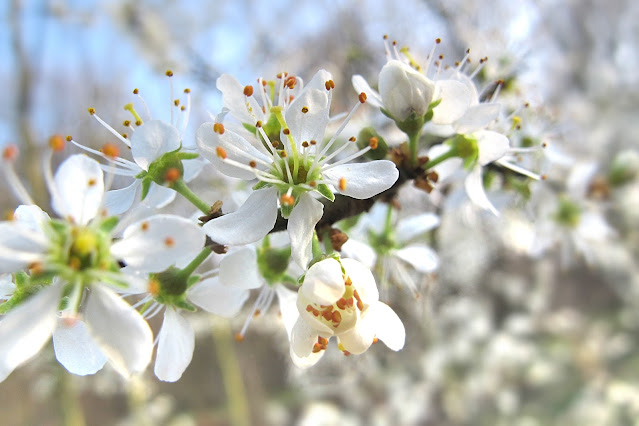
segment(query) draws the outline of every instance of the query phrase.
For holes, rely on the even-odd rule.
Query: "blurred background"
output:
[[[16,142],[21,152],[15,167],[38,205],[49,206],[39,155],[52,134],[70,135],[85,145],[99,147],[113,138],[86,113],[93,106],[104,120],[115,125],[128,117],[122,105],[133,101],[132,88],[138,88],[155,118],[169,119],[171,86],[164,72],[172,69],[175,93],[191,88],[193,105],[185,143],[193,144],[196,127],[221,109],[221,96],[214,84],[220,73],[231,73],[243,84],[284,71],[309,79],[320,67],[332,72],[336,86],[333,113],[349,110],[355,98],[350,76],[360,73],[374,85],[385,58],[382,36],[387,34],[423,62],[437,37],[443,38],[439,52],[453,64],[470,48],[472,58],[490,57],[479,78],[485,82],[506,79],[503,99],[530,103],[532,112],[526,135],[550,145],[540,170],[549,177],[526,199],[506,200],[499,219],[479,212],[465,201],[438,206],[427,200],[413,203],[441,214],[441,225],[427,237],[442,261],[436,274],[416,277],[420,298],[395,285],[383,292],[408,329],[405,349],[396,354],[377,344],[364,355],[346,358],[334,349],[312,370],[298,371],[289,361],[288,342],[276,309],[253,320],[243,342],[236,342],[231,334],[240,329],[248,311],[230,323],[201,314],[189,317],[197,333],[194,359],[179,383],[160,383],[151,371],[127,384],[108,367],[94,376],[72,377],[56,362],[50,346],[0,384],[1,425],[215,425],[238,424],[273,425],[639,425],[639,184],[636,177],[639,130],[639,1],[551,0],[530,1],[434,0],[279,1],[71,0],[8,0],[0,3],[0,78],[6,91],[0,110],[0,146]],[[580,207],[602,219],[612,231],[600,235],[593,229],[556,229],[548,224],[545,207],[576,194],[578,185],[584,188]],[[0,187],[0,207],[6,216],[18,205],[6,184]],[[533,249],[529,242],[541,235],[551,242]],[[592,168],[585,181],[576,170],[585,164]],[[416,196],[409,192],[403,196],[409,206]],[[64,155],[78,152],[69,146]]]

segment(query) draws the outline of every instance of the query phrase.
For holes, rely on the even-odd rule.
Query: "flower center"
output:
[[[307,303],[306,310],[313,319],[334,330],[334,334],[340,334],[353,328],[356,324],[358,319],[367,307],[362,301],[357,291],[352,284],[350,278],[345,278],[345,291],[341,298],[331,305],[322,305],[315,303]],[[300,293],[299,297],[303,297]]]

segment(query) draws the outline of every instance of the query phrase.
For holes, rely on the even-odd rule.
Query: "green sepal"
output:
[[[100,225],[99,230],[104,233],[110,234],[117,225],[119,221],[119,218],[112,216],[102,221]]]
[[[24,271],[20,271],[16,273],[15,272],[14,277],[16,288],[21,289],[25,288],[29,284],[30,280],[30,278],[28,274],[27,275]]]
[[[370,127],[366,127],[360,131],[357,138],[357,142],[358,148],[363,149],[368,146],[369,146],[371,138],[376,138],[378,142],[378,145],[376,149],[372,149],[365,153],[364,156],[365,158],[373,160],[378,160],[383,159],[387,156],[388,152],[388,146],[384,139],[377,132],[374,128]]]
[[[333,202],[335,198],[335,196],[328,186],[325,184],[318,184],[316,188],[317,192],[318,192],[324,197],[330,201]]]
[[[386,116],[394,121],[396,121],[395,119],[385,108],[381,107],[380,106],[380,111]]]
[[[296,286],[299,286],[300,284],[295,278],[287,274],[284,274],[281,278],[279,283],[292,285]]]
[[[257,190],[265,188],[270,186],[271,184],[267,182],[263,181],[259,181],[259,182],[255,184],[252,188],[253,190]]]
[[[177,154],[177,158],[179,158],[181,160],[190,160],[195,159],[199,157],[199,155],[198,153],[186,152],[178,152]]]
[[[159,158],[149,164],[148,173],[148,178],[160,185],[164,185],[166,173],[171,169],[178,169],[180,179],[183,175],[183,169],[182,160],[180,157],[181,154],[191,155],[193,153],[180,153],[181,146],[173,151],[168,152],[164,154]]]
[[[421,130],[425,122],[424,116],[417,117],[413,112],[408,118],[402,121],[395,121],[398,128],[409,136],[421,133]]]
[[[191,275],[187,280],[187,288],[189,288],[196,284],[200,280],[200,276],[198,275]]]
[[[187,311],[194,312],[197,310],[194,306],[185,300],[177,300],[174,302],[174,306]]]
[[[464,160],[464,167],[468,170],[472,168],[477,161],[479,152],[476,139],[471,136],[459,134],[447,141],[447,142],[458,156]]]
[[[31,285],[20,288],[16,288],[16,290],[10,298],[0,305],[0,315],[5,314],[15,307],[22,303],[36,293],[44,288],[44,286],[35,285]]]
[[[256,126],[246,123],[242,123],[242,126],[248,131],[252,134],[255,134],[257,130]]]
[[[152,181],[151,179],[146,178],[142,180],[142,182],[141,201],[143,201],[145,199],[149,192]]]
[[[287,205],[281,204],[281,212],[283,218],[288,219],[295,205]]]
[[[432,120],[434,113],[433,109],[441,103],[442,99],[437,100],[430,103],[427,111],[423,118],[424,118],[424,123],[426,123]]]

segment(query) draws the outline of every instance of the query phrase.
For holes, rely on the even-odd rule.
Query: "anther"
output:
[[[378,147],[378,138],[375,137],[371,137],[369,140],[369,145],[372,150],[376,150]]]
[[[65,139],[66,139],[67,142],[69,142],[73,139],[71,135],[67,135]]]
[[[139,92],[138,88],[134,88],[132,92],[136,95],[140,93]]]
[[[185,88],[184,91],[184,93],[188,94],[192,93],[191,92],[190,88]]]
[[[286,194],[283,194],[280,198],[281,205],[290,206],[294,205],[295,201],[294,197],[290,195]]]
[[[142,120],[136,120],[135,125],[139,127],[140,126],[143,124]]]
[[[225,130],[223,124],[221,123],[214,123],[213,129],[215,133],[222,135],[223,134]]]
[[[325,82],[325,86],[326,90],[330,90],[335,88],[335,84],[333,80],[329,80]]]
[[[15,161],[17,159],[19,152],[17,145],[13,144],[9,145],[3,149],[3,160],[11,162]]]
[[[436,38],[435,42],[436,44],[440,44],[441,42],[441,38]]]
[[[186,106],[182,105],[180,108],[181,111],[185,111],[186,110]]]
[[[173,247],[175,244],[175,240],[171,237],[166,237],[164,241],[164,244],[168,247]]]
[[[310,146],[309,145],[308,141],[304,141],[303,143],[302,141],[302,147],[306,148]]]
[[[358,97],[359,100],[362,104],[366,102],[367,97],[365,93],[363,92],[361,92]]]
[[[352,136],[349,138],[350,143],[351,142],[356,142],[356,137]]]
[[[254,161],[252,159],[249,163],[249,165],[251,168],[255,168],[257,165],[258,164]]]
[[[216,155],[223,160],[227,158],[227,154],[224,148],[220,146],[216,147]]]
[[[346,188],[346,178],[343,177],[339,179],[339,189],[340,191],[344,191]]]
[[[160,284],[157,280],[153,279],[151,279],[148,284],[148,292],[155,297],[159,295],[161,289]]]
[[[131,121],[130,120],[127,120],[123,121],[122,125],[126,127],[129,127],[131,125]]]
[[[119,156],[119,149],[115,144],[111,143],[105,143],[102,148],[101,150],[104,155],[111,158],[115,158]]]
[[[240,333],[236,333],[234,337],[237,343],[238,342],[242,342],[244,340],[244,336]]]
[[[293,89],[295,86],[297,82],[296,77],[294,76],[290,76],[286,78],[285,82],[285,86],[289,88],[289,89]]]
[[[95,186],[96,182],[97,183],[96,179],[92,178],[87,182],[87,183],[89,187]]]
[[[316,145],[317,143],[317,141],[313,140],[311,140],[310,143],[312,145]]]
[[[65,140],[61,135],[57,134],[56,135],[52,135],[49,139],[49,145],[52,150],[58,152],[64,150],[65,144]]]
[[[174,102],[173,102],[176,107],[179,106],[180,102],[180,100],[179,99],[175,99]]]
[[[243,90],[243,94],[248,97],[252,96],[254,91],[252,86],[250,85],[246,85]]]
[[[301,112],[305,114],[309,111],[308,107],[305,106],[301,108]]]
[[[167,77],[171,77],[173,76],[173,72],[171,70],[167,70],[165,73],[165,74]]]
[[[282,131],[284,135],[289,135],[290,133],[290,129],[286,128],[284,129],[282,130],[284,131]]]
[[[93,108],[88,108],[88,111],[90,115],[94,115],[95,113],[95,109]]]
[[[389,38],[387,34],[384,34],[383,37],[384,40],[387,40]]]
[[[257,121],[255,126],[258,128],[261,128],[262,126],[262,122],[258,120],[259,121]]]
[[[142,221],[141,227],[142,231],[147,231],[149,228],[149,222],[145,221],[143,223]]]

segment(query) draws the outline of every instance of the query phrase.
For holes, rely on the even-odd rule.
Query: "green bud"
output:
[[[363,157],[373,160],[378,160],[383,159],[387,156],[388,150],[388,146],[384,139],[378,134],[374,128],[370,127],[367,127],[361,130],[357,138],[357,144],[360,149],[362,149],[372,144],[377,146],[376,148],[368,151]]]
[[[609,181],[612,186],[619,186],[625,184],[635,179],[639,176],[639,153],[632,150],[625,150],[617,154],[613,160],[611,166],[609,173]]]
[[[257,258],[258,268],[261,274],[270,285],[273,285],[278,282],[282,282],[282,278],[285,274],[289,264],[291,256],[291,251],[290,247],[283,248],[279,249],[268,246],[263,246],[257,250]]]

